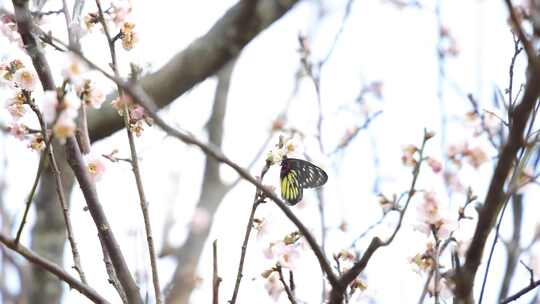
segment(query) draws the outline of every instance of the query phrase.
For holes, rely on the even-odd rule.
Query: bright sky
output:
[[[410,169],[401,165],[402,146],[409,144],[421,144],[424,127],[439,134],[428,146],[428,155],[441,159],[440,141],[441,105],[437,97],[438,71],[436,49],[438,35],[434,1],[421,1],[423,9],[408,8],[401,10],[380,0],[355,1],[343,33],[330,59],[323,69],[321,83],[323,110],[323,138],[326,150],[333,150],[346,129],[364,122],[350,110],[362,86],[375,80],[383,82],[383,101],[368,97],[367,103],[384,112],[369,126],[370,133],[363,132],[353,141],[343,156],[328,158],[321,154],[315,143],[317,112],[316,96],[310,80],[301,80],[299,94],[293,99],[289,114],[289,123],[309,135],[305,149],[329,174],[329,181],[325,188],[328,227],[337,227],[344,218],[348,221],[350,234],[330,230],[328,237],[328,254],[348,246],[355,237],[380,218],[381,214],[373,188],[374,178],[377,174],[382,178],[378,189],[388,195],[405,191],[411,180]],[[328,15],[317,25],[315,1],[304,1],[250,44],[240,56],[232,81],[225,125],[223,150],[230,158],[243,165],[247,165],[266,138],[271,122],[282,109],[293,88],[294,76],[299,64],[297,36],[299,32],[312,34],[313,58],[319,59],[326,54],[343,17],[346,0],[325,1]],[[444,87],[444,109],[450,122],[446,139],[447,144],[463,142],[472,133],[455,122],[471,109],[466,97],[457,93],[454,87],[477,96],[483,108],[492,108],[493,88],[504,90],[508,82],[508,68],[513,49],[513,41],[506,22],[507,13],[501,1],[444,1],[441,9],[443,22],[457,41],[460,56],[447,60],[446,69],[448,77]],[[199,194],[204,158],[198,149],[184,145],[153,128],[148,130],[137,142],[156,240],[160,249],[162,226],[168,213],[174,212],[177,221],[170,239],[176,244],[182,243]],[[158,4],[152,1],[134,1],[133,19],[140,37],[140,44],[131,53],[121,52],[121,62],[126,68],[130,60],[156,69],[197,37],[203,34],[235,1],[169,1]],[[381,303],[416,303],[424,282],[406,259],[425,248],[426,236],[412,230],[417,215],[414,206],[409,211],[404,227],[392,245],[376,253],[363,277],[368,286],[367,294]],[[149,280],[149,270],[143,225],[133,178],[128,164],[109,164],[106,174],[98,184],[99,196],[131,268]],[[254,191],[251,185],[241,183],[225,197],[216,215],[209,241],[217,239],[219,246],[222,303],[229,299],[232,293],[241,245]],[[251,239],[240,294],[239,303],[274,303],[266,294],[260,273],[272,266],[272,261],[264,258],[262,250],[269,240],[278,240],[295,229],[272,203],[260,207],[258,215],[270,221],[272,232],[261,241]],[[116,299],[115,291],[107,282],[94,226],[88,213],[83,211],[84,201],[77,188],[73,193],[71,211],[82,260],[90,284],[107,298]],[[20,142],[0,134],[1,150],[8,162],[5,171],[8,186],[5,199],[13,214],[19,219],[37,162],[37,155]],[[199,85],[161,113],[169,121],[205,139],[204,127],[210,111],[216,82],[211,79]],[[305,250],[295,273],[299,298],[307,303],[320,302],[319,267],[311,251]],[[450,201],[446,196],[441,177],[426,168],[421,175],[418,187],[437,192],[440,199],[453,209],[464,202],[464,196],[455,194]],[[209,303],[211,295],[211,242],[208,242],[199,270],[203,282],[193,295],[193,303]],[[466,167],[461,175],[463,184],[472,186],[481,200],[491,174],[491,165],[485,165],[477,171]],[[305,207],[292,209],[318,235],[320,230],[317,205],[313,190],[305,193]],[[104,37],[97,32],[83,40],[83,48],[93,60],[105,63],[108,57]],[[503,247],[497,249],[485,299],[486,303],[493,303],[497,296],[502,271]],[[93,153],[109,153],[117,147],[120,156],[128,156],[127,140],[123,131],[94,145]],[[163,287],[175,268],[172,259],[158,261]],[[528,283],[528,273],[519,266],[513,291]],[[386,236],[396,221],[391,217],[373,232]],[[85,299],[76,292],[67,290],[65,303],[84,303]],[[278,170],[276,166],[265,178],[265,184],[278,185]],[[531,235],[536,219],[526,219],[523,236]],[[516,69],[516,87],[523,81],[523,59]],[[233,171],[223,170],[223,176],[228,182],[237,179]],[[49,50],[52,62],[61,63],[63,59]],[[533,208],[528,200],[525,214],[539,214]],[[254,166],[253,175],[258,174],[263,164],[262,159]],[[58,18],[60,24],[48,24],[53,29],[63,27],[63,18]],[[70,250],[66,247],[66,265],[71,265]],[[143,284],[142,290],[149,290],[152,299],[152,286]],[[45,10],[59,8],[55,0]],[[8,121],[5,110],[0,116],[0,121]],[[283,293],[278,303],[289,303]],[[90,0],[86,10],[96,10]],[[360,243],[360,250],[369,241],[369,237]],[[375,155],[379,161],[379,168],[374,167]],[[536,195],[538,188],[531,188],[532,195]],[[25,234],[24,241],[29,243],[29,234]]]

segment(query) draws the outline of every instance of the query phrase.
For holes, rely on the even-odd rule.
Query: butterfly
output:
[[[281,163],[280,179],[281,193],[282,198],[290,205],[295,205],[303,198],[303,188],[309,188],[320,187],[326,183],[328,178],[327,173],[322,169],[307,161],[293,158],[284,158]]]

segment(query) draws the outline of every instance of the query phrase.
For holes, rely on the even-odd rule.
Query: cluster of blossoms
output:
[[[124,49],[128,51],[132,49],[139,39],[138,34],[134,31],[135,23],[127,21],[132,9],[131,1],[112,1],[110,9],[104,11],[104,18],[108,28],[112,29],[115,28],[119,28],[118,38],[122,40],[122,45]],[[101,22],[99,12],[93,12],[85,15],[84,21],[87,32],[92,30],[93,26]]]
[[[441,208],[441,204],[433,192],[425,192],[423,201],[417,206],[417,217],[418,221],[415,226],[415,229],[429,235],[432,233],[439,239],[449,238],[451,232],[455,230],[457,226],[457,222],[450,216],[448,211]]]
[[[123,116],[125,112],[126,106],[128,111],[128,117],[129,127],[132,132],[137,136],[141,135],[144,129],[144,122],[149,126],[153,125],[153,120],[145,111],[143,107],[139,105],[134,103],[130,97],[126,95],[121,95],[111,102],[112,106],[116,109],[119,115]]]
[[[277,146],[269,152],[266,158],[266,161],[271,164],[280,164],[283,159],[287,156],[294,153],[298,153],[299,142],[296,137],[293,136],[288,139],[284,139],[283,137],[280,137],[280,140]]]
[[[442,268],[441,265],[435,262],[437,258],[437,250],[432,242],[428,242],[428,243],[424,251],[410,258],[410,262],[416,267],[415,271],[421,274],[426,274],[435,271],[436,266],[440,269]],[[436,294],[440,296],[444,300],[451,299],[453,295],[452,291],[454,287],[452,281],[444,274],[439,277],[432,276],[427,286],[427,291],[432,297]]]
[[[428,235],[433,235],[435,240],[436,246],[433,241],[428,241],[424,251],[415,255],[410,258],[410,262],[416,267],[416,271],[421,274],[427,274],[435,271],[438,272],[444,270],[444,265],[441,265],[439,258],[441,254],[440,244],[442,240],[448,240],[458,228],[458,221],[450,216],[449,212],[441,207],[441,202],[435,196],[434,192],[425,192],[423,201],[417,207],[417,222],[414,226],[414,229]],[[445,275],[438,276],[432,276],[428,285],[428,291],[431,295],[438,294],[444,299],[451,298],[452,294],[452,285]]]
[[[342,250],[336,254],[334,254],[333,258],[336,262],[338,266],[337,266],[340,272],[343,273],[347,272],[354,264],[358,259],[355,253],[348,250]],[[361,293],[367,289],[368,287],[364,279],[357,277],[350,283],[349,288],[350,288],[349,292],[349,296],[350,296],[357,292],[357,291]]]
[[[23,46],[23,42],[22,39],[17,30],[17,26],[13,16],[9,15],[2,15],[0,18],[0,33],[7,38],[9,42],[13,43],[21,47]]]
[[[35,110],[39,110],[45,123],[51,128],[47,131],[62,143],[69,137],[75,135],[76,127],[75,121],[78,116],[78,110],[81,105],[81,101],[98,109],[106,98],[90,78],[84,76],[85,69],[78,62],[71,60],[63,73],[73,87],[69,90],[65,85],[61,90],[51,90],[41,93],[36,91],[37,78],[31,70],[25,67],[21,60],[16,59],[0,65],[0,76],[3,82],[14,92],[13,96],[7,100],[6,108],[13,120],[8,127],[10,134],[21,140],[29,138],[28,148],[39,152],[45,149],[46,143],[41,132],[37,130],[32,130],[21,122],[22,118],[28,113],[29,105]],[[96,156],[87,161],[90,176],[96,180],[100,178],[104,171],[104,165]]]
[[[497,135],[500,131],[502,127],[502,120],[498,115],[493,112],[486,110],[484,114],[480,114],[476,111],[468,111],[465,116],[465,121],[474,128],[474,133],[472,134],[476,137],[484,133],[486,133],[488,137],[492,137]]]
[[[2,80],[7,86],[13,90],[13,97],[7,99],[6,108],[13,120],[8,127],[10,134],[23,141],[29,133],[29,128],[21,122],[21,118],[28,112],[28,104],[32,98],[32,94],[37,82],[36,77],[31,70],[27,69],[21,61],[17,59],[0,65],[0,76]],[[33,149],[39,151],[45,148],[45,144],[42,135],[34,132],[30,139],[28,146]]]
[[[488,160],[488,156],[486,152],[482,147],[478,146],[474,147],[471,147],[466,143],[450,145],[447,152],[447,156],[450,161],[458,167],[461,167],[464,160],[473,167],[477,169]]]
[[[285,268],[292,271],[296,268],[296,265],[300,258],[301,251],[305,249],[305,245],[299,232],[293,232],[288,234],[281,240],[272,242],[265,248],[264,253],[266,258],[275,261],[272,267],[264,271],[261,275],[265,280],[265,288],[270,296],[276,301],[284,290],[282,285],[279,280],[279,275],[278,271],[281,271],[281,268]],[[257,225],[256,229],[262,227],[262,225]]]
[[[50,125],[52,125],[52,130],[55,137],[63,144],[67,138],[75,135],[76,127],[75,119],[78,117],[78,110],[81,105],[80,99],[72,93],[60,94],[56,91],[45,91],[41,100],[41,103],[43,111],[43,116],[46,122]]]

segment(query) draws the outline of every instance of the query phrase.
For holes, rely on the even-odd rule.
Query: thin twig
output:
[[[214,304],[218,304],[219,302],[219,286],[222,280],[218,273],[218,267],[217,246],[217,240],[214,240],[213,245],[213,295],[213,299],[212,303]]]
[[[240,259],[237,274],[235,285],[231,299],[228,303],[232,304],[236,303],[237,298],[242,277],[243,277],[243,270],[244,262],[247,251],[247,247],[249,240],[250,234],[253,227],[253,221],[256,211],[258,207],[263,201],[260,197],[260,191],[258,187],[255,192],[254,200],[248,221],[246,228],[244,239],[241,249]],[[269,168],[268,162],[263,169],[260,177],[256,180],[261,183],[264,177]]]
[[[332,290],[330,294],[330,299],[329,303],[334,304],[338,304],[342,303],[344,294],[348,285],[364,270],[372,256],[378,248],[387,246],[391,244],[401,227],[406,212],[414,194],[417,192],[416,187],[416,183],[419,176],[421,165],[425,159],[424,156],[424,150],[427,142],[433,135],[426,130],[424,130],[424,135],[421,147],[418,150],[418,159],[413,170],[413,176],[406,201],[403,207],[398,210],[400,214],[397,224],[389,238],[385,241],[383,241],[378,237],[374,237],[371,241],[360,260],[359,260],[347,271],[339,277],[337,284],[332,284]]]
[[[291,304],[297,304],[297,302],[295,298],[293,293],[286,282],[283,275],[281,263],[280,265],[278,261],[275,268],[279,276],[279,279],[282,284],[284,289]]]
[[[120,283],[116,274],[106,247],[101,238],[99,238],[103,255],[103,261],[105,265],[106,271],[109,277],[108,282],[115,288],[123,303],[126,304],[128,303],[125,291]]]
[[[40,157],[39,163],[35,178],[29,195],[26,202],[26,205],[21,222],[16,234],[15,240],[15,244],[19,244],[20,239],[27,217],[30,207],[33,201],[34,195],[38,185],[41,174],[43,171],[46,157],[46,152],[43,152]]]
[[[361,126],[355,128],[353,133],[346,138],[348,139],[344,141],[339,144],[329,155],[334,154],[348,146],[352,141],[358,134],[359,132],[368,128],[371,122],[381,114],[384,112],[380,111],[377,111],[367,118]]]
[[[8,248],[16,252],[33,264],[41,268],[55,276],[59,279],[67,283],[70,287],[75,289],[95,303],[110,303],[105,299],[95,290],[86,284],[79,281],[54,263],[38,255],[29,249],[19,244],[15,244],[15,242],[4,235],[0,233],[0,243],[2,243]]]
[[[128,105],[128,103],[124,103],[124,123],[128,138],[131,156],[131,163],[137,187],[141,209],[144,221],[147,242],[150,260],[152,275],[156,303],[160,304],[162,301],[159,281],[159,277],[157,269],[156,253],[153,238],[147,200],[144,190],[138,159],[133,133],[130,127],[130,115]],[[116,77],[119,77],[118,67],[115,44],[110,34],[108,27],[106,23],[101,5],[100,0],[95,0],[98,10],[99,18],[106,36],[112,62],[112,68]],[[123,97],[122,87],[117,86],[119,98]]]
[[[511,0],[504,0],[505,3],[509,12],[513,27],[526,52],[529,62],[533,67],[534,69],[538,69],[540,67],[538,61],[535,50],[531,43],[527,38],[525,33],[521,25],[521,21],[517,15],[513,6]]]
[[[540,280],[538,280],[533,282],[526,287],[522,289],[513,295],[505,299],[500,303],[503,304],[509,303],[518,299],[519,298],[532,290],[533,290],[539,286],[540,286]]]
[[[56,190],[61,207],[64,220],[66,226],[67,236],[71,248],[74,264],[74,269],[78,272],[82,282],[86,284],[86,278],[80,261],[80,257],[76,241],[74,235],[70,216],[69,215],[69,208],[62,184],[62,179],[60,175],[60,171],[55,157],[51,143],[52,136],[48,137],[47,125],[40,110],[38,108],[31,96],[27,92],[26,99],[30,107],[37,117],[41,128],[41,134],[46,145],[46,150],[50,163],[52,172],[55,178],[56,186]]]
[[[429,284],[434,274],[434,269],[432,269],[429,273],[429,274],[422,290],[422,292],[418,302],[416,303],[421,304],[425,303],[424,302],[425,296],[427,295],[429,287]]]

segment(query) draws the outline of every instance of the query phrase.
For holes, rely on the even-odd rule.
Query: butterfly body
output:
[[[326,172],[320,168],[309,162],[304,160],[292,158],[284,158],[281,163],[280,179],[281,195],[282,197],[288,204],[293,205],[297,204],[303,197],[303,188],[312,188],[319,187],[325,184],[328,178]]]

